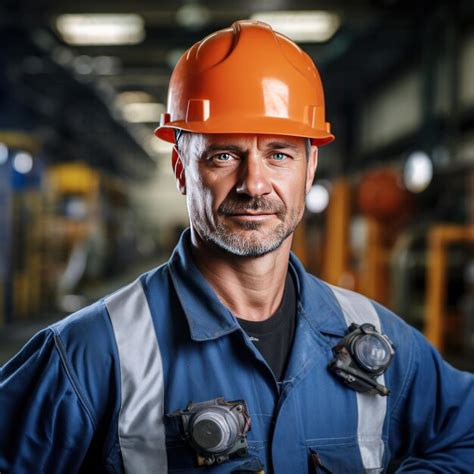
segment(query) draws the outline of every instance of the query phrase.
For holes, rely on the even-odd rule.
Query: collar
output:
[[[337,336],[344,336],[348,330],[342,310],[333,292],[327,283],[308,273],[298,258],[292,252],[290,255],[289,268],[293,270],[296,276],[298,299],[302,314],[307,320],[312,329],[316,332]]]
[[[178,243],[168,263],[171,277],[175,289],[187,319],[192,339],[198,341],[213,340],[240,329],[240,325],[229,309],[222,304],[194,262],[191,251],[190,229],[186,229],[182,234]],[[340,306],[328,285],[306,272],[302,264],[292,252],[289,259],[289,270],[294,274],[296,283],[299,309],[314,331],[343,336],[347,330]]]

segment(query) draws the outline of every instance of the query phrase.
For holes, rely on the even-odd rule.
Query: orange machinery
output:
[[[427,337],[438,350],[443,351],[445,347],[445,338],[451,319],[446,307],[447,267],[447,258],[450,245],[462,242],[469,242],[474,244],[474,225],[469,226],[443,224],[434,226],[430,229],[428,237],[428,243],[427,288],[427,300],[425,312],[426,329],[425,332]]]
[[[389,263],[391,251],[396,238],[413,211],[413,203],[410,195],[399,183],[399,174],[396,169],[389,168],[373,169],[361,176],[356,186],[347,178],[341,178],[334,182],[326,219],[326,234],[323,263],[321,274],[323,279],[331,283],[359,291],[369,297],[387,305],[389,304]],[[365,230],[365,242],[362,249],[351,249],[351,220],[358,214]]]

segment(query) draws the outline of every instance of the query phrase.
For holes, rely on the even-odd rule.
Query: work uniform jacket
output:
[[[474,380],[471,374],[460,372],[444,362],[423,336],[382,306],[354,293],[330,286],[307,273],[293,254],[288,264],[297,286],[297,311],[295,335],[285,376],[280,383],[230,311],[221,303],[191,259],[189,231],[184,234],[168,263],[146,274],[128,286],[37,334],[2,370],[0,404],[0,470],[1,474],[98,472],[133,473],[195,473],[268,472],[297,474],[323,472],[341,473],[384,472],[391,459],[404,459],[399,472],[439,473],[474,472]],[[248,456],[233,458],[219,465],[196,467],[196,453],[183,437],[178,419],[166,415],[194,403],[220,398],[246,401],[252,423],[247,436],[249,448]],[[379,381],[391,390],[389,397],[356,393],[337,379],[328,369],[335,344],[346,334],[349,323],[372,323],[392,340],[397,349],[392,364]]]

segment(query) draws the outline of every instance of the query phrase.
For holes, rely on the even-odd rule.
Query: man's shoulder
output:
[[[360,292],[331,284],[307,272],[306,275],[310,288],[321,291],[327,294],[331,294],[336,299],[336,293],[342,294],[348,298],[348,300],[354,302],[354,304],[359,301],[364,301],[373,305],[380,318],[391,320],[398,323],[406,324],[400,316],[380,303],[374,300]]]
[[[108,408],[109,404],[117,402],[120,382],[120,366],[116,340],[112,324],[107,307],[107,299],[133,284],[146,288],[151,283],[160,286],[159,282],[165,269],[159,267],[141,275],[132,283],[123,287],[70,315],[47,328],[46,333],[52,334],[57,352],[68,376],[87,405],[91,407],[90,411],[95,414],[94,418],[99,419]]]
[[[163,282],[167,274],[167,264],[164,264],[138,276],[137,278],[129,283],[124,285],[87,306],[68,316],[54,324],[49,328],[57,338],[59,338],[66,346],[70,344],[79,342],[86,343],[104,348],[103,344],[108,340],[113,333],[113,330],[107,308],[107,300],[133,286],[141,287],[147,295],[150,284],[154,288],[163,286]]]
[[[85,343],[89,341],[93,344],[97,343],[102,339],[109,329],[109,322],[104,300],[103,298],[81,309],[50,326],[50,328],[56,339],[59,339],[66,348],[71,343]]]
[[[98,420],[107,409],[111,399],[115,399],[118,393],[119,367],[115,341],[110,321],[105,306],[104,300],[102,299],[53,324],[49,329],[53,333],[56,350],[61,360],[62,366],[75,390],[93,415],[93,419]]]
[[[380,322],[381,330],[385,333],[396,343],[406,346],[412,343],[414,338],[421,336],[415,328],[410,325],[403,319],[403,315],[399,315],[380,303],[358,292],[348,289],[332,285],[311,274],[306,273],[308,286],[312,291],[316,292],[337,307],[339,315],[343,319],[343,311],[341,305],[341,300],[337,297],[341,295],[356,312],[360,312],[359,317],[364,318],[365,312],[368,308],[375,310],[375,313]]]

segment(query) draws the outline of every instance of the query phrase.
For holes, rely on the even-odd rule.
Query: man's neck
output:
[[[267,319],[276,312],[282,300],[288,267],[289,254],[291,247],[292,237],[287,238],[277,250],[260,257],[241,257],[233,255],[207,242],[204,242],[192,231],[192,253],[198,267],[223,304],[237,317],[247,320],[260,321]]]

